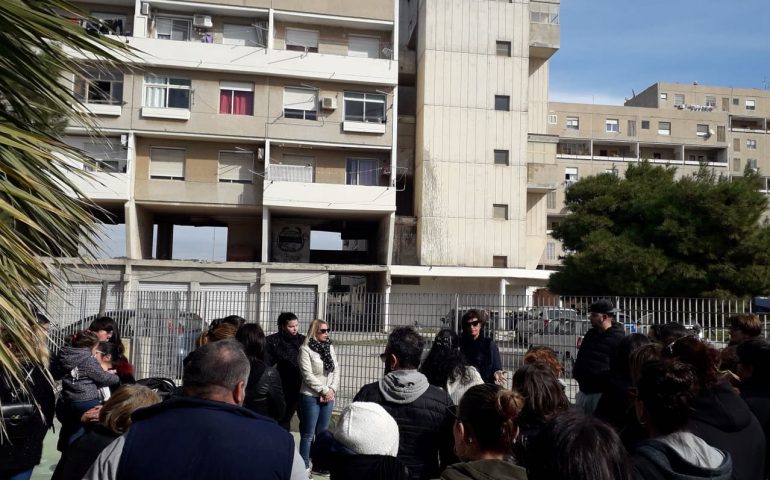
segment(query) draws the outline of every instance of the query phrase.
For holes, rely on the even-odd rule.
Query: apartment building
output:
[[[564,210],[564,191],[582,176],[606,173],[622,174],[629,164],[644,161],[677,167],[677,175],[690,175],[705,164],[717,174],[725,176],[741,176],[747,167],[764,171],[770,169],[770,144],[767,137],[770,114],[770,91],[708,86],[696,84],[656,83],[619,106],[550,102],[548,117],[548,133],[557,136],[558,188],[547,196],[548,230],[568,213]],[[557,240],[549,239],[541,264],[547,266],[557,266],[564,252]],[[767,177],[763,177],[764,191],[768,191]]]
[[[93,138],[78,124],[68,127],[66,141],[83,149],[99,161],[89,180],[77,178],[78,185],[102,210],[95,213],[103,223],[113,249],[94,261],[98,269],[83,269],[78,259],[62,259],[72,287],[90,293],[106,280],[114,290],[196,292],[229,290],[248,293],[362,291],[384,293],[440,291],[516,294],[545,284],[549,272],[537,268],[546,246],[547,199],[557,182],[537,182],[535,172],[556,171],[557,139],[548,124],[548,60],[559,48],[558,1],[440,0],[390,0],[371,2],[324,0],[210,0],[206,2],[170,0],[78,0],[79,6],[108,25],[83,25],[94,33],[114,35],[136,49],[121,71],[81,56],[83,69],[66,76],[102,134]]]

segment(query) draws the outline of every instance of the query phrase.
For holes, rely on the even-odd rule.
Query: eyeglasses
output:
[[[328,329],[319,329],[319,333],[324,334],[329,333],[330,331],[330,329],[326,328]]]
[[[467,322],[466,325],[469,326],[476,327],[480,325],[480,321],[478,320],[472,320],[474,321]]]

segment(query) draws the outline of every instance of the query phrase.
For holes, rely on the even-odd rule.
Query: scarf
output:
[[[319,354],[323,362],[324,370],[328,372],[334,372],[334,363],[331,354],[330,348],[332,343],[330,339],[324,342],[320,342],[314,338],[309,338],[308,345],[311,350]]]

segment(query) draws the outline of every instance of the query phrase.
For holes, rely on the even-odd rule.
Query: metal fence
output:
[[[88,327],[100,310],[115,319],[137,378],[166,377],[178,382],[181,378],[182,360],[194,347],[195,340],[213,319],[233,315],[243,316],[248,322],[258,322],[269,335],[277,330],[276,319],[281,312],[292,311],[299,319],[301,333],[306,331],[313,318],[324,318],[330,326],[342,373],[338,407],[348,404],[361,386],[381,378],[383,367],[378,355],[383,351],[389,331],[398,326],[412,326],[425,337],[427,351],[436,333],[444,327],[458,330],[461,317],[469,308],[481,308],[489,313],[490,320],[483,333],[493,338],[500,349],[503,365],[509,376],[520,366],[528,347],[535,344],[549,346],[557,352],[565,368],[565,378],[571,398],[576,393],[576,385],[571,376],[579,339],[588,327],[587,308],[597,297],[556,297],[447,294],[406,294],[277,292],[267,293],[236,291],[194,292],[128,291],[116,289],[102,292],[77,290],[50,292],[45,310],[52,320],[51,337],[54,349],[62,343],[63,337]],[[730,314],[751,310],[751,302],[742,300],[601,297],[610,299],[621,311],[618,318],[629,332],[645,333],[648,325],[678,321],[720,347],[726,342],[725,321]]]

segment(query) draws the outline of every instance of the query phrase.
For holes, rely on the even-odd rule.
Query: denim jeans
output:
[[[333,410],[334,402],[321,403],[319,397],[301,394],[299,405],[300,433],[301,437],[300,442],[299,452],[305,463],[306,468],[310,468],[310,449],[315,435],[327,429],[331,416]]]
[[[29,480],[33,472],[33,468],[22,471],[6,472],[11,476],[3,477],[6,473],[0,472],[0,478],[4,478],[8,480]]]

